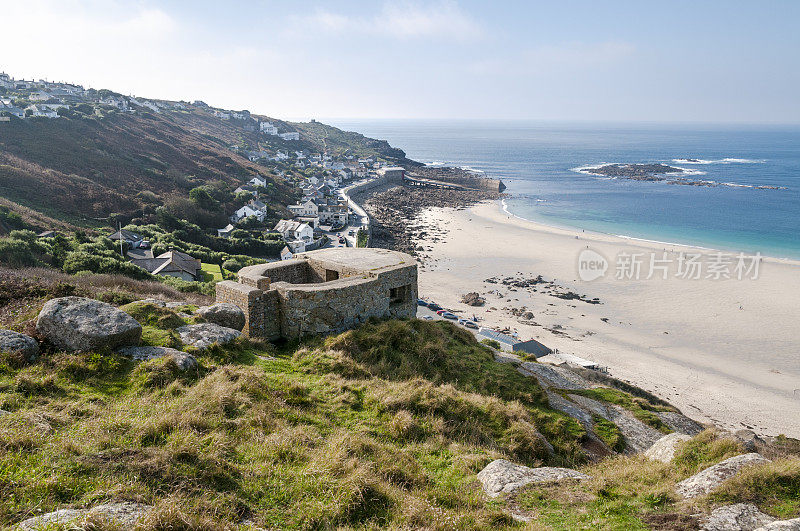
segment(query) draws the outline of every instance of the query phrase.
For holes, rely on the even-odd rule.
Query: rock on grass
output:
[[[197,314],[209,322],[225,327],[240,331],[244,328],[246,320],[243,310],[234,304],[226,303],[218,303],[213,305],[204,307],[198,309]]]
[[[236,339],[242,335],[239,331],[226,327],[211,323],[200,323],[181,327],[177,329],[183,343],[189,345],[202,349],[207,348],[214,344],[226,344]]]
[[[530,483],[558,481],[579,479],[589,479],[587,475],[572,469],[551,467],[530,468],[522,465],[515,464],[503,459],[498,459],[488,464],[477,476],[482,485],[485,492],[491,497],[496,497],[502,494],[509,494]]]
[[[39,352],[39,347],[37,342],[32,338],[23,334],[9,330],[0,330],[0,352],[14,354],[23,357],[26,361],[31,362],[35,360]]]
[[[734,530],[751,531],[773,522],[775,519],[761,512],[755,505],[747,503],[739,503],[715,508],[708,517],[703,520],[701,529],[705,531],[729,531]]]
[[[716,490],[725,480],[738,474],[743,467],[768,463],[770,461],[757,453],[750,453],[732,457],[724,460],[682,481],[677,484],[677,491],[685,498],[693,498]]]
[[[19,523],[16,529],[23,531],[43,531],[53,529],[77,529],[85,520],[91,520],[94,525],[99,525],[104,529],[108,528],[115,529],[133,529],[142,517],[152,510],[152,506],[129,502],[120,502],[99,505],[89,509],[63,509],[31,518]]]
[[[105,347],[112,348],[128,345],[137,345],[141,339],[142,326],[131,316],[109,304],[92,299],[71,296],[52,299],[45,304],[37,319],[36,330],[57,348],[69,351],[86,351]]]
[[[117,351],[119,354],[130,357],[137,361],[145,361],[158,358],[167,357],[171,357],[179,369],[186,370],[195,369],[198,365],[196,359],[191,355],[176,349],[165,347],[141,346],[143,347],[123,347]]]

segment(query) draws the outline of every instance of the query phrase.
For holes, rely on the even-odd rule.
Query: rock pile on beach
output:
[[[483,306],[486,302],[484,298],[480,296],[478,292],[470,292],[462,296],[461,302],[470,306]]]
[[[424,249],[419,244],[421,239],[428,238],[437,231],[437,227],[427,227],[417,221],[417,215],[426,208],[437,207],[465,208],[481,201],[500,198],[501,194],[487,190],[448,190],[432,188],[415,188],[398,186],[372,196],[364,202],[364,207],[373,218],[373,246],[405,252],[418,257]]]

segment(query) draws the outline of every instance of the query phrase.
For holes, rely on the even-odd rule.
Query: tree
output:
[[[211,211],[219,209],[219,204],[211,195],[205,187],[197,187],[190,190],[189,195],[190,199],[201,208]]]

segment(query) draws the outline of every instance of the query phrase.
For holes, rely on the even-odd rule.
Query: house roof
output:
[[[134,259],[130,262],[144,269],[153,274],[158,274],[170,272],[186,272],[195,278],[201,268],[201,261],[185,253],[173,250],[163,253],[156,258]]]
[[[478,335],[506,344],[514,345],[520,341],[513,337],[488,328],[480,328]]]
[[[112,240],[121,240],[133,242],[140,241],[144,238],[139,235],[127,230],[123,229],[114,233],[108,237]]]

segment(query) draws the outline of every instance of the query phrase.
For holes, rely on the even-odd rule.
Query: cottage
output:
[[[503,350],[512,351],[515,344],[519,343],[519,340],[513,337],[489,328],[481,327],[477,335],[479,340],[486,339],[493,340],[500,344],[500,348]]]
[[[295,216],[318,216],[319,207],[314,201],[309,199],[303,202],[297,204],[288,206],[288,210]]]
[[[109,237],[112,241],[118,241],[122,240],[128,244],[130,248],[135,249],[139,247],[144,239],[141,235],[132,232],[124,229],[120,229],[122,230],[112,233]]]
[[[11,104],[9,99],[8,103],[0,102],[0,116],[9,115],[14,116],[18,118],[24,118],[25,114],[24,110]]]
[[[284,132],[286,133],[282,133],[278,136],[284,140],[290,141],[295,140],[299,140],[299,133],[297,132]]]
[[[273,136],[278,134],[278,128],[270,122],[260,122],[259,127],[260,131],[268,135],[273,135]]]
[[[254,177],[248,181],[249,184],[253,186],[257,186],[266,187],[268,183],[267,179],[264,177],[259,175]]]
[[[251,194],[257,198],[259,193],[256,187],[250,184],[246,184],[241,186],[240,186],[234,190],[234,194],[238,194],[242,192],[246,192]]]
[[[201,269],[201,261],[179,251],[171,250],[162,254],[155,258],[150,258],[132,259],[131,263],[146,270],[150,273],[155,275],[176,277],[188,281],[194,281],[198,279]]]
[[[336,204],[332,205],[328,204],[318,208],[318,215],[320,223],[332,225],[343,225],[347,223],[348,215],[348,209],[346,205],[340,204]]]
[[[263,221],[266,216],[266,205],[257,200],[253,200],[234,212],[230,219],[232,223],[236,223],[241,220],[250,217],[256,217],[259,221]]]
[[[228,238],[233,230],[235,229],[234,225],[230,224],[229,224],[225,227],[221,229],[217,229],[218,235],[218,237],[224,238]]]
[[[276,225],[274,229],[276,232],[280,233],[286,242],[303,241],[301,242],[309,243],[313,242],[313,228],[307,224],[298,221],[286,220],[280,220]]]
[[[294,257],[294,255],[288,247],[289,246],[286,246],[281,250],[280,255],[281,260],[286,260],[290,259]]]
[[[47,107],[40,105],[31,105],[25,109],[26,115],[30,111],[32,117],[42,117],[51,119],[55,118],[59,118],[57,111]]]

